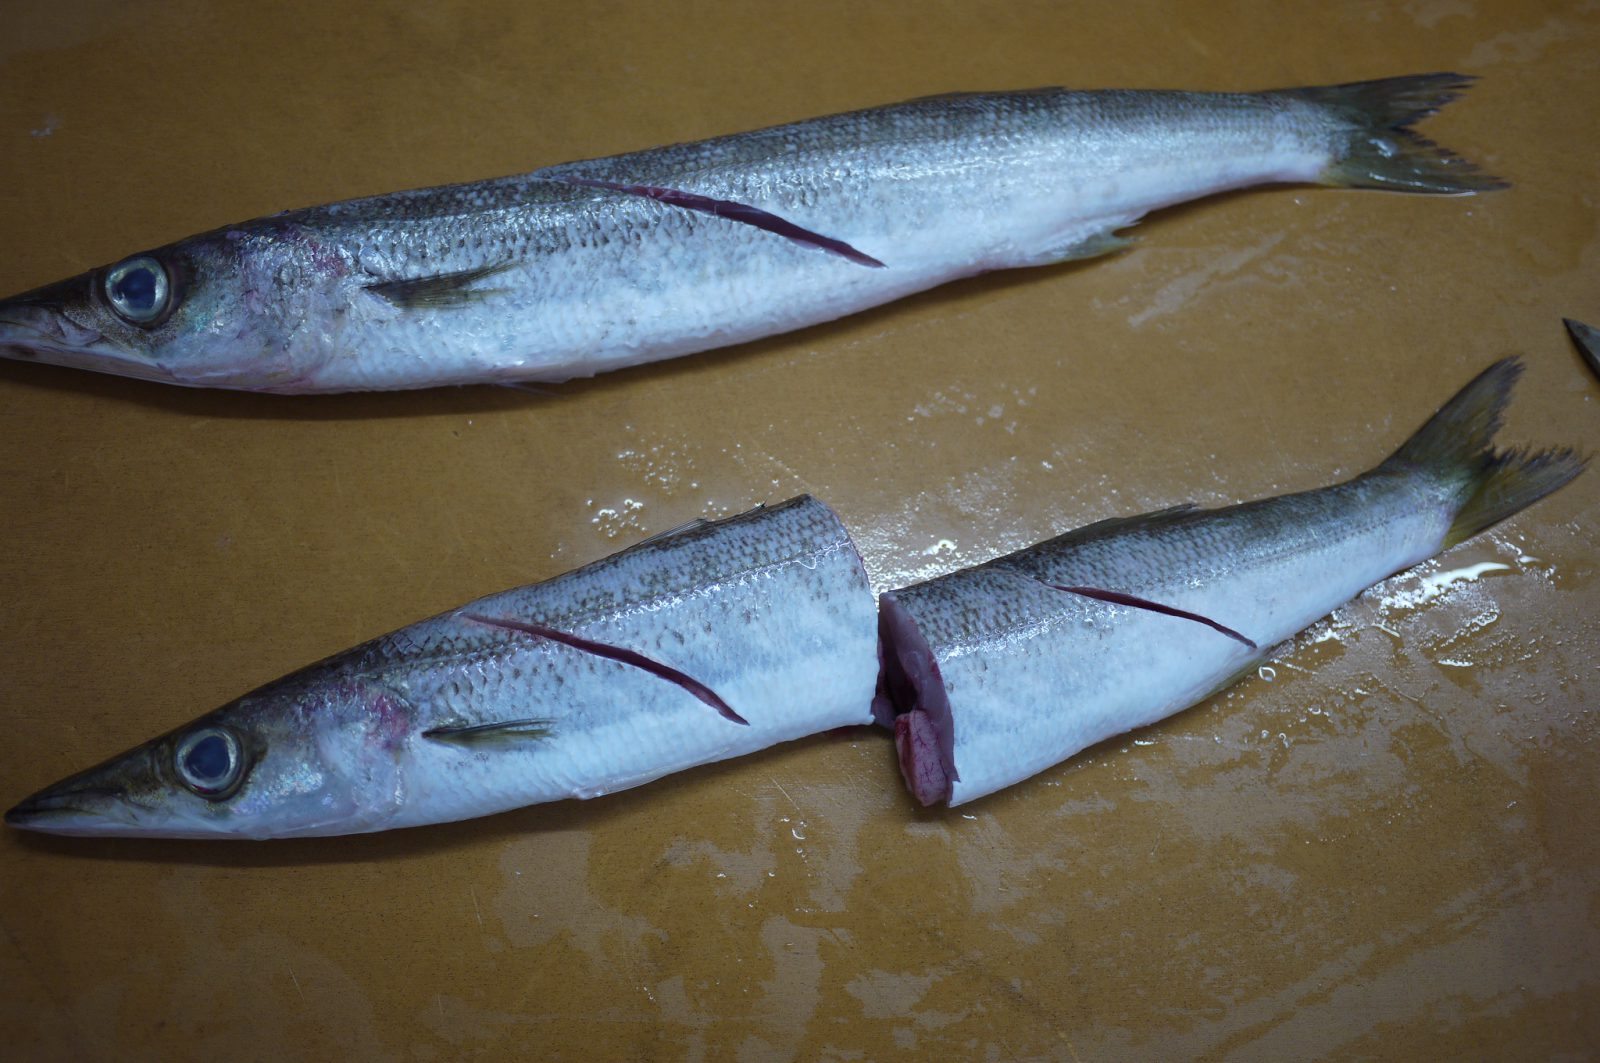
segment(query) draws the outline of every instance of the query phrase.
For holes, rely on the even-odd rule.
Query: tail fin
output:
[[[1320,105],[1343,121],[1346,143],[1323,175],[1326,184],[1355,188],[1371,188],[1435,194],[1468,194],[1510,187],[1507,182],[1479,172],[1477,167],[1415,133],[1410,127],[1457,98],[1476,80],[1474,76],[1451,73],[1434,73],[1336,85],[1285,90],[1278,94],[1296,97]]]
[[[1468,384],[1375,471],[1386,472],[1419,472],[1458,487],[1459,508],[1440,548],[1445,549],[1488,528],[1568,483],[1584,469],[1588,460],[1569,447],[1535,452],[1519,449],[1496,451],[1491,440],[1501,425],[1501,416],[1523,367],[1519,358],[1508,358],[1495,363]]]

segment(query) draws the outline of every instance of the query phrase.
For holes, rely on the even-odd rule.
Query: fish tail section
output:
[[[881,595],[879,619],[880,661],[879,691],[874,710],[880,722],[892,729],[901,771],[908,788],[923,806],[952,801],[954,783],[961,780],[954,761],[954,727],[948,697],[934,654],[911,614],[892,592]]]
[[[1468,194],[1510,187],[1508,182],[1480,172],[1472,163],[1420,136],[1410,127],[1456,99],[1476,80],[1473,76],[1454,73],[1433,73],[1360,82],[1285,90],[1278,95],[1296,97],[1321,106],[1339,119],[1346,140],[1323,175],[1326,184],[1345,187],[1382,189],[1431,194]]]
[[[1506,358],[1494,364],[1469,383],[1375,471],[1408,474],[1419,473],[1454,488],[1458,508],[1440,549],[1448,548],[1500,522],[1568,483],[1584,469],[1588,459],[1569,447],[1534,451],[1522,449],[1496,450],[1492,440],[1501,425],[1501,416],[1523,367],[1519,358]]]

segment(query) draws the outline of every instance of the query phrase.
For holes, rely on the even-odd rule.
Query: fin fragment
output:
[[[747,726],[748,722],[710,687],[683,672],[628,648],[595,641],[537,623],[510,618],[496,618],[470,613],[461,613],[462,618],[484,625],[535,636],[555,642],[601,657],[638,668],[658,677],[673,682],[714,709],[728,721]]]
[[[1563,318],[1564,323],[1575,345],[1592,371],[1600,378],[1600,330],[1573,319]]]
[[[1326,183],[1340,187],[1386,189],[1418,193],[1458,195],[1508,188],[1510,183],[1480,172],[1476,166],[1412,131],[1411,126],[1455,100],[1477,79],[1471,75],[1443,72],[1326,86],[1281,90],[1271,94],[1302,99],[1326,108],[1348,122],[1343,150],[1322,175]]]
[[[476,289],[471,286],[480,280],[508,269],[510,264],[499,264],[461,271],[379,282],[366,285],[366,289],[383,298],[402,309],[447,309],[464,307],[504,291],[496,288]]]
[[[650,198],[668,205],[701,212],[763,229],[807,247],[823,250],[842,257],[859,265],[875,268],[885,268],[885,263],[856,249],[848,243],[814,232],[762,209],[734,201],[717,199],[679,190],[649,185],[636,185],[591,178],[565,176],[557,179],[577,186],[601,189]]]
[[[1257,643],[1233,629],[1202,615],[1121,592],[1083,586],[1073,586],[1045,583],[1054,589],[1114,604],[1137,608],[1200,623],[1254,650],[1259,649]]]

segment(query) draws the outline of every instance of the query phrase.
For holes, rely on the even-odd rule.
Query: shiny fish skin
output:
[[[867,723],[877,663],[873,598],[857,550],[831,510],[813,498],[802,498],[657,538],[549,581],[490,596],[384,636],[290,675],[150,743],[42,791],[7,813],[11,825],[55,833],[190,837],[281,837],[356,833],[460,819],[567,797],[592,797],[647,782],[666,774],[840,726]],[[236,735],[249,765],[230,797],[208,801],[179,782],[176,758],[185,741],[216,727]],[[530,620],[590,640],[624,647],[703,682],[748,722],[734,723],[683,686],[638,667],[469,618]],[[517,720],[537,722],[494,738],[475,731],[455,741],[426,733]]]
[[[1154,209],[1224,190],[1284,181],[1464,194],[1501,186],[1408,131],[1408,126],[1453,99],[1471,79],[1439,73],[1343,86],[1247,94],[1044,90],[934,97],[730,136],[549,168],[521,176],[384,195],[284,213],[199,235],[0,303],[0,351],[19,357],[189,386],[306,393],[511,381],[557,381],[753,339],[839,317],[973,273],[1094,256],[1126,244],[1113,233]],[[150,317],[133,326],[111,306],[114,287]],[[707,211],[712,200],[745,212],[743,219]],[[140,279],[130,296],[116,277]]]
[[[1510,359],[1481,374],[1389,460],[1351,482],[1209,511],[1187,507],[1093,524],[1002,558],[882,596],[885,670],[877,711],[881,722],[894,724],[906,783],[923,803],[962,804],[1024,779],[1108,737],[1152,723],[1204,699],[1256,665],[1271,649],[1365,589],[1518,511],[1578,475],[1585,461],[1571,450],[1493,452],[1489,444],[1520,366]],[[1250,637],[1254,648],[1203,623],[1065,592],[1067,586],[1101,587],[1197,614]]]

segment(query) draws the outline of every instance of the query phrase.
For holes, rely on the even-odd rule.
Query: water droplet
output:
[[[1263,681],[1270,682],[1274,681],[1277,675],[1275,668],[1269,665],[1263,665],[1258,668],[1258,675]]]

